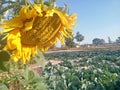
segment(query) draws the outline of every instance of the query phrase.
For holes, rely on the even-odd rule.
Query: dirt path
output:
[[[84,51],[82,50],[58,50],[54,51],[48,51],[45,53],[50,53],[63,52],[73,52]]]

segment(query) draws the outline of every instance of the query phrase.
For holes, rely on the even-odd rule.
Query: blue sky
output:
[[[73,28],[74,34],[78,31],[85,37],[84,41],[82,41],[82,44],[85,44],[92,43],[92,41],[94,38],[98,38],[105,39],[107,43],[108,39],[109,36],[113,42],[114,41],[120,36],[120,0],[55,0],[57,1],[57,5],[61,6],[65,6],[64,5],[65,2],[69,7],[71,15],[72,13],[76,13],[77,15],[77,19],[76,26]]]
[[[108,36],[110,36],[111,40],[114,41],[120,36],[120,0],[56,0],[58,5],[61,6],[63,6],[65,2],[69,7],[71,15],[72,13],[76,13],[77,15],[77,21],[75,29],[74,27],[73,30],[75,34],[78,30],[83,36],[84,34],[85,38],[82,44],[85,44],[92,43],[92,41],[94,38],[98,38],[105,39],[107,43],[108,39]]]

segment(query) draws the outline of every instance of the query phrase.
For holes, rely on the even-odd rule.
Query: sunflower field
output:
[[[46,54],[45,56],[47,60],[56,59],[56,58],[62,61],[57,65],[53,65],[50,63],[46,66],[43,74],[49,87],[49,90],[120,90],[120,50],[113,51],[111,50],[106,50],[108,51],[102,50],[98,50],[100,51],[93,51],[75,52],[63,52]]]
[[[66,38],[73,38],[73,31],[72,29],[75,24],[77,18],[76,14],[69,14],[69,10],[66,4],[62,7],[56,5],[56,0],[0,0],[0,90],[120,90],[120,50],[112,51],[111,50],[107,51],[100,50],[98,51],[69,52],[49,53],[45,53],[49,48],[54,45],[60,40],[64,45]],[[60,63],[54,65],[48,60],[56,60],[56,59],[60,60]]]

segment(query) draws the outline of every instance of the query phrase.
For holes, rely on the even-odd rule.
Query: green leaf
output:
[[[0,71],[8,72],[10,69],[10,63],[8,62],[1,62],[0,65]]]
[[[27,67],[26,66],[25,72],[24,70],[23,76],[26,81],[29,81],[33,79],[34,77],[34,72],[32,71]]]
[[[34,3],[37,4],[42,4],[42,0],[34,0]]]
[[[9,71],[10,67],[9,58],[10,60],[10,54],[6,51],[0,51],[0,70],[4,71],[6,71],[4,72]]]
[[[34,56],[34,60],[42,67],[43,70],[45,67],[45,59],[43,55],[40,51],[38,51],[38,54],[35,58]]]
[[[45,83],[39,82],[36,84],[36,88],[33,90],[48,90],[47,87],[47,85]]]
[[[1,83],[0,84],[0,90],[8,90],[7,86],[5,84]]]
[[[2,39],[7,35],[5,34],[0,34],[0,49],[1,49],[5,46],[6,42],[6,39]],[[4,17],[2,16],[0,15],[0,17]]]
[[[23,74],[22,75],[23,79],[24,77],[24,83],[23,80],[20,80],[22,86],[23,85],[24,87],[24,85],[27,86],[34,88],[34,90],[47,90],[47,86],[44,82],[44,78],[37,73],[34,72],[27,67],[26,68]],[[22,82],[23,82],[23,83],[22,84]],[[33,89],[32,88],[32,90],[33,90]]]
[[[0,62],[9,61],[10,57],[10,53],[9,55],[8,51],[0,51]]]
[[[25,5],[26,4],[26,0],[21,0],[20,3],[21,5]]]

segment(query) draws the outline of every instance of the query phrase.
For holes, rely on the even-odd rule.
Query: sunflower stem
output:
[[[53,7],[56,7],[56,0],[53,0]]]
[[[39,4],[43,4],[43,0],[34,0],[34,3]]]
[[[49,0],[49,7],[51,8],[56,7],[56,0]]]

